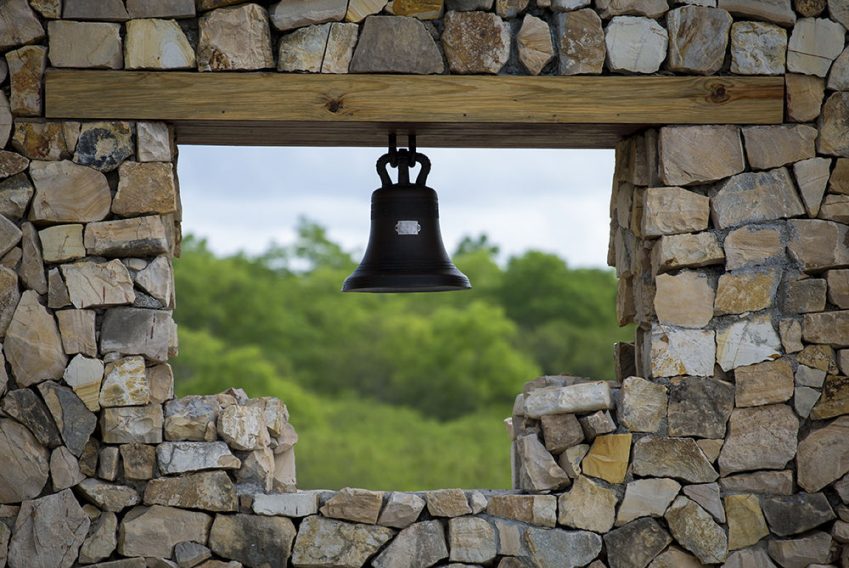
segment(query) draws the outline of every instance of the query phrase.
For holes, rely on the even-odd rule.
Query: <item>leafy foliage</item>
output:
[[[216,257],[201,239],[185,238],[182,257],[174,264],[180,308],[174,313],[180,326],[181,354],[174,363],[179,394],[216,392],[239,385],[253,396],[275,395],[287,402],[302,440],[297,449],[300,486],[333,488],[347,484],[377,488],[416,489],[443,486],[505,487],[509,485],[509,444],[501,424],[523,383],[541,373],[567,373],[606,378],[612,377],[611,343],[631,337],[631,331],[618,329],[615,322],[615,278],[608,270],[571,269],[556,255],[533,251],[510,259],[503,268],[496,261],[498,248],[484,236],[465,239],[453,260],[473,280],[474,290],[452,294],[339,294],[340,283],[357,266],[352,256],[328,238],[324,228],[303,219],[296,243],[285,247],[273,245],[261,256]]]

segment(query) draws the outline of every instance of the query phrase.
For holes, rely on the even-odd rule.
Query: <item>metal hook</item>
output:
[[[398,159],[397,136],[395,132],[388,134],[388,148],[389,162],[392,167],[398,167]]]
[[[410,159],[409,167],[414,167],[416,163],[416,134],[408,134],[408,147]]]

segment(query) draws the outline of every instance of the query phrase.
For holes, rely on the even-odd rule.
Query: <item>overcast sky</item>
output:
[[[370,193],[380,185],[373,165],[385,150],[353,148],[286,148],[181,146],[178,170],[184,214],[183,231],[207,238],[214,251],[225,254],[241,250],[260,253],[272,240],[282,244],[292,241],[298,216],[306,216],[326,226],[331,237],[350,250],[363,251],[369,231]],[[478,150],[422,149],[434,164],[427,184],[438,192],[443,236],[449,253],[464,235],[487,233],[492,241],[500,245],[503,258],[532,248],[559,253],[572,266],[605,266],[608,235],[608,205],[613,170],[614,152],[607,150]]]

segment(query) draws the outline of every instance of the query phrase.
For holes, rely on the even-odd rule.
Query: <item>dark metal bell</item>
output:
[[[342,291],[383,293],[396,292],[433,292],[469,289],[471,285],[468,278],[453,265],[443,245],[439,224],[437,193],[425,185],[430,168],[430,160],[421,153],[399,150],[394,156],[387,154],[378,159],[377,168],[383,186],[372,193],[370,237],[361,265],[343,282]],[[415,163],[422,164],[415,183],[409,182],[409,167]],[[397,165],[399,173],[398,183],[392,183],[386,167],[391,164]]]

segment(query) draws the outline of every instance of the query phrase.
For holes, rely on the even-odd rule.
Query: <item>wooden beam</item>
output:
[[[609,147],[621,136],[648,125],[673,124],[771,124],[783,121],[784,83],[781,77],[543,76],[471,76],[321,75],[265,73],[207,73],[49,70],[46,79],[46,114],[48,118],[165,120],[176,124],[180,143],[318,145],[384,145],[386,131],[413,132],[423,137],[422,146],[540,147]]]

